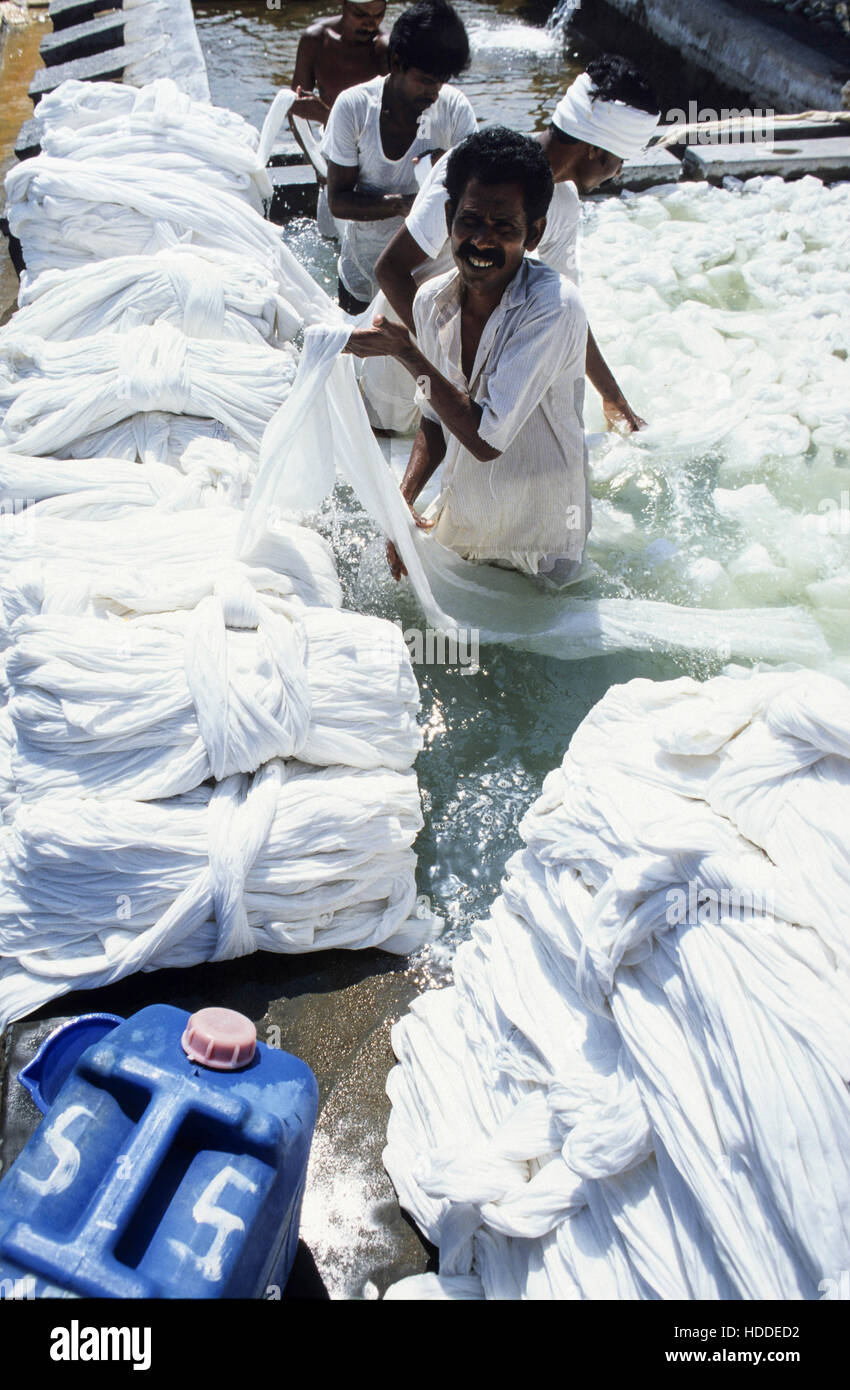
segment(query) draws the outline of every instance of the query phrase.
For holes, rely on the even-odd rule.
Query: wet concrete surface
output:
[[[298,1256],[285,1292],[285,1299],[377,1299],[394,1280],[429,1269],[432,1255],[400,1209],[381,1161],[389,1109],[384,1083],[394,1060],[389,1039],[391,1025],[403,1014],[421,987],[406,961],[374,949],[362,952],[332,951],[292,957],[260,954],[229,962],[136,975],[107,988],[71,994],[8,1028],[0,1045],[0,1165],[3,1171],[15,1160],[42,1117],[16,1077],[51,1031],[69,1018],[84,1012],[112,1012],[125,1017],[149,1004],[161,1001],[191,1011],[211,1004],[236,1009],[254,1020],[260,1040],[299,1055],[314,1069],[320,1092],[319,1111],[306,1190]]]

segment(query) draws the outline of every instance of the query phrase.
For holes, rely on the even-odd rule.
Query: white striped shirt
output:
[[[591,519],[582,413],[583,409],[587,321],[576,287],[551,268],[526,257],[484,328],[469,383],[461,367],[460,279],[457,269],[428,281],[417,292],[413,308],[417,342],[424,355],[442,375],[483,407],[478,435],[501,454],[494,461],[480,462],[443,426],[447,443],[440,494],[431,514],[439,516],[434,538],[468,559],[503,562],[528,573],[537,573],[543,559],[581,560]],[[426,419],[439,421],[422,390],[417,390],[417,401]]]

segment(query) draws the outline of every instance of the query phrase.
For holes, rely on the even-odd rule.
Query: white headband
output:
[[[557,128],[578,140],[605,150],[622,159],[632,158],[643,150],[658,124],[659,115],[653,115],[622,102],[593,98],[593,82],[587,73],[582,73],[568,89],[556,108],[551,121]]]

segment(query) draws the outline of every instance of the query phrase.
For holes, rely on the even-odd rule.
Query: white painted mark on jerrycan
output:
[[[210,1182],[197,1200],[192,1210],[193,1219],[200,1225],[210,1225],[216,1230],[211,1244],[205,1255],[200,1255],[184,1243],[169,1237],[169,1243],[178,1254],[191,1257],[200,1274],[206,1279],[216,1282],[222,1278],[222,1262],[226,1244],[230,1236],[245,1229],[244,1221],[226,1208],[217,1204],[225,1188],[231,1183],[246,1193],[255,1193],[258,1189],[256,1184],[230,1165],[226,1165]]]
[[[72,1184],[78,1173],[81,1162],[81,1153],[75,1144],[66,1137],[66,1132],[78,1117],[85,1116],[89,1119],[94,1119],[92,1112],[77,1103],[61,1113],[49,1126],[44,1134],[44,1140],[57,1159],[57,1163],[48,1176],[40,1179],[25,1171],[18,1173],[22,1182],[44,1196],[55,1195],[64,1191]]]

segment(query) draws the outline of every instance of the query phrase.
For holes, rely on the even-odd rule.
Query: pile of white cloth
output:
[[[151,800],[190,791],[209,778],[254,771],[273,758],[295,758],[310,764],[408,770],[421,746],[418,689],[400,629],[382,620],[327,608],[307,608],[293,600],[286,611],[271,612],[245,580],[221,586],[194,609],[126,622],[66,616],[22,618],[13,627],[5,667],[10,697],[8,709],[18,740],[11,759],[16,792],[28,799],[46,794]]]
[[[296,953],[325,948],[378,946],[401,954],[420,944],[430,925],[414,916],[416,893],[412,844],[422,822],[415,774],[385,770],[314,769],[274,760],[252,776],[237,775],[177,798],[156,802],[42,799],[20,806],[0,832],[0,972],[0,1027],[74,988],[100,987],[135,971],[227,959],[262,950]]]
[[[0,449],[0,497],[4,498],[5,510],[0,517],[0,526],[7,538],[21,528],[28,529],[43,516],[85,519],[109,519],[135,507],[153,506],[168,509],[192,509],[220,503],[240,506],[252,473],[252,458],[222,440],[194,438],[186,445],[174,467],[154,459],[141,464],[118,457],[95,457],[79,459],[40,458]]]
[[[105,523],[38,515],[34,508],[17,516],[0,552],[0,649],[7,644],[11,623],[24,614],[52,613],[130,616],[190,609],[225,583],[247,581],[273,611],[283,611],[292,596],[311,606],[340,607],[343,599],[330,546],[317,532],[280,520],[263,532],[253,549],[237,559],[234,551],[243,513],[229,507],[210,507],[192,511],[146,510],[141,526],[138,509]]]
[[[264,341],[276,346],[292,338],[301,324],[300,314],[277,292],[276,283],[258,266],[229,252],[179,245],[151,256],[127,255],[65,271],[46,271],[20,291],[18,312],[0,332],[0,345],[29,334],[55,343],[96,333],[119,332],[164,321],[191,337],[239,341],[255,345]]]
[[[296,371],[295,352],[288,348],[275,350],[259,343],[238,345],[188,337],[164,321],[118,334],[101,334],[58,343],[27,337],[13,337],[0,344],[0,408],[6,410],[0,430],[0,445],[38,454],[61,451],[79,437],[114,424],[135,413],[151,410],[196,415],[221,421],[235,438],[258,450],[266,425],[288,394]]]
[[[225,444],[234,460],[237,453],[254,469],[257,461],[253,452],[244,453],[244,446],[238,447],[227,429],[221,422],[188,415],[175,415],[161,410],[134,413],[114,426],[92,431],[76,439],[68,450],[69,457],[76,459],[113,458],[172,466],[186,471],[185,461],[188,450],[192,449],[196,458],[201,445],[212,444],[217,459],[222,460],[226,452],[220,447]]]
[[[511,858],[502,894],[454,960],[454,987],[422,995],[392,1034],[399,1060],[387,1086],[393,1103],[385,1160],[402,1202],[440,1252],[440,1275],[401,1282],[392,1297],[755,1299],[813,1299],[845,1270],[850,1250],[850,932],[845,907],[850,881],[844,836],[850,817],[850,693],[843,684],[813,673],[737,673],[706,682],[637,680],[610,690],[577,730],[561,768],[552,773],[520,829],[528,848]]]

